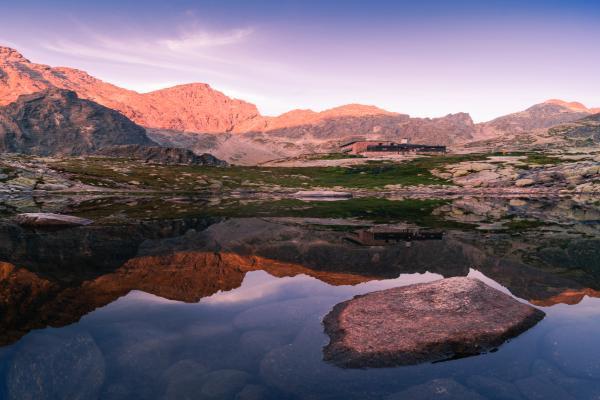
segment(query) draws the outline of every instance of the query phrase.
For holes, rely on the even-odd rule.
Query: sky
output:
[[[275,115],[297,108],[309,108],[317,111],[349,103],[360,103],[421,117],[436,117],[458,112],[469,112],[477,123],[520,110],[550,98],[579,101],[591,107],[600,107],[600,1],[570,0],[497,1],[383,0],[356,1],[216,0],[101,0],[0,0],[0,45],[15,47],[33,62],[82,69],[99,78],[121,86],[143,92],[188,82],[205,82],[231,96],[253,102],[264,115]]]

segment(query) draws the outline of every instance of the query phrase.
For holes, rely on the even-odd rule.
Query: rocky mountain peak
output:
[[[550,99],[546,101],[542,104],[551,104],[561,106],[570,110],[578,112],[587,112],[591,111],[586,106],[579,102],[568,102],[563,100],[557,99]]]
[[[372,105],[367,105],[352,103],[336,107],[324,111],[320,114],[335,116],[354,116],[359,117],[369,115],[398,115],[397,113],[391,112]]]
[[[30,61],[24,57],[21,53],[14,49],[9,47],[0,46],[0,63],[15,62],[22,62],[29,63]]]

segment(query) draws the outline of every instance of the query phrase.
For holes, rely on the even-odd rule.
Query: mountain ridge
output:
[[[294,109],[277,116],[262,116],[254,104],[231,98],[204,83],[188,83],[144,93],[122,88],[94,77],[86,72],[75,68],[61,66],[55,67],[33,63],[18,51],[10,47],[0,46],[0,105],[7,104],[16,99],[21,94],[27,94],[53,87],[61,88],[75,91],[80,96],[121,112],[136,123],[149,128],[190,132],[220,133],[227,132],[241,133],[250,132],[263,132],[313,124],[319,124],[326,120],[347,117],[370,117],[378,115],[410,117],[401,113],[388,111],[375,106],[351,103],[342,105],[321,111],[315,111],[308,109]],[[600,112],[600,108],[589,108],[578,102],[570,102],[559,99],[549,99],[532,106],[524,111],[529,111],[532,107],[555,106],[570,112],[592,114]],[[500,116],[494,119],[476,124],[480,127],[498,126],[499,120],[508,116],[514,117],[523,111]],[[578,118],[558,118],[559,123],[571,122]],[[432,120],[444,117],[435,118],[419,118]],[[526,129],[532,124],[527,124],[522,129]]]
[[[307,153],[337,151],[341,142],[353,140],[375,140],[398,141],[404,138],[420,143],[456,146],[477,142],[484,143],[492,138],[497,143],[534,143],[536,137],[545,136],[549,128],[575,122],[600,110],[587,107],[581,103],[550,99],[521,111],[501,116],[490,121],[475,124],[468,113],[457,113],[435,118],[416,118],[406,114],[388,111],[372,105],[348,104],[321,111],[295,109],[277,116],[262,116],[255,105],[241,100],[233,99],[203,83],[190,83],[145,93],[125,89],[96,78],[84,71],[67,67],[52,67],[31,62],[15,49],[0,46],[0,105],[11,101],[19,95],[57,88],[75,91],[80,98],[90,100],[117,111],[147,129],[150,138],[164,146],[190,149],[198,153],[210,152],[231,162],[255,163]]]

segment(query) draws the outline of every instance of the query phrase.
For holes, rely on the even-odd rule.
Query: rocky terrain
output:
[[[75,92],[59,89],[50,89],[45,91],[19,97],[16,101],[0,109],[0,152],[7,152],[38,155],[77,155],[93,153],[110,146],[131,144],[142,145],[154,144],[146,135],[145,130],[118,112],[88,100],[80,99]]]
[[[454,183],[463,187],[542,187],[565,191],[596,193],[600,192],[600,156],[592,154],[569,157],[564,155],[522,156],[493,156],[481,161],[472,161],[462,162],[446,166],[443,170],[435,170],[434,174],[445,179],[451,179]]]
[[[198,155],[188,149],[155,146],[133,145],[121,145],[117,146],[105,147],[96,154],[126,159],[139,160],[149,164],[172,165],[218,166],[223,167],[229,164],[207,153]]]
[[[583,147],[596,145],[600,144],[600,112],[583,118],[567,124],[556,126],[548,130],[549,134],[564,140],[567,145],[577,147]]]
[[[401,161],[358,159],[362,163],[353,162],[346,165],[321,166],[257,167],[229,166],[224,169],[213,167],[226,165],[209,155],[197,156],[183,150],[152,147],[126,147],[109,150],[109,156],[98,156],[83,158],[62,157],[46,158],[5,155],[0,156],[0,193],[42,194],[55,192],[128,193],[217,193],[223,196],[277,198],[298,198],[297,194],[308,190],[320,192],[346,192],[355,197],[379,197],[412,196],[433,197],[457,195],[555,195],[582,194],[593,195],[600,192],[599,154],[595,152],[577,154],[545,153],[518,153],[514,155],[478,154],[420,157]]]

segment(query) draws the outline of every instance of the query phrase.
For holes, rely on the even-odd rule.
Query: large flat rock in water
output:
[[[324,359],[337,365],[350,368],[381,367],[412,364],[445,360],[479,354],[496,348],[508,339],[515,337],[533,326],[546,316],[543,312],[517,300],[472,278],[458,277],[385,290],[362,295],[336,305],[323,321],[326,333],[330,336],[330,342],[324,349]]]

